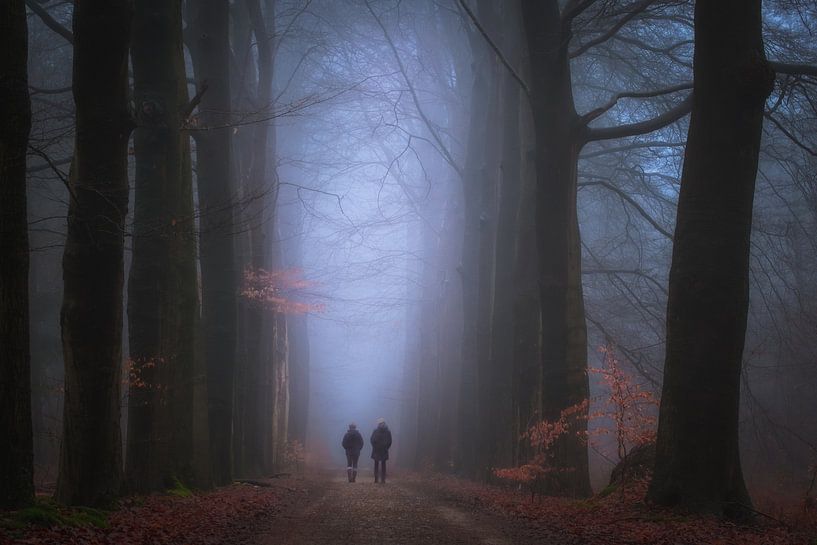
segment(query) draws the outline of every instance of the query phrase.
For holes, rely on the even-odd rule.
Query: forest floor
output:
[[[0,513],[0,544],[120,544],[124,545],[231,544],[275,545],[367,544],[580,545],[667,544],[762,545],[817,545],[817,526],[812,515],[808,520],[773,521],[762,517],[752,526],[736,526],[713,519],[683,516],[644,507],[639,498],[643,491],[636,485],[581,501],[550,498],[536,499],[512,490],[481,485],[439,475],[398,475],[383,486],[371,482],[370,471],[361,471],[357,482],[350,485],[340,473],[262,480],[264,486],[239,484],[192,496],[160,495],[124,499],[116,511],[62,510],[45,501],[24,516]]]

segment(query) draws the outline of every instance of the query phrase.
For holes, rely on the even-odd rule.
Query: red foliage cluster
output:
[[[152,389],[161,389],[161,384],[156,383],[145,376],[149,373],[151,373],[161,364],[165,364],[164,357],[157,357],[155,358],[144,358],[130,359],[126,360],[123,374],[124,378],[123,382],[130,388],[147,390]]]
[[[600,409],[590,415],[590,419],[607,419],[612,421],[613,425],[612,429],[602,426],[595,429],[593,433],[597,435],[615,434],[618,460],[624,460],[632,448],[654,442],[656,437],[658,399],[653,393],[637,383],[632,375],[626,372],[616,356],[613,346],[607,345],[599,348],[603,358],[603,366],[599,368],[591,368],[589,372],[600,376],[609,394],[602,400]]]
[[[534,449],[535,454],[529,462],[519,467],[498,469],[494,471],[495,475],[500,478],[522,483],[530,483],[544,478],[549,474],[561,471],[567,471],[567,469],[554,466],[552,462],[554,454],[551,448],[558,439],[565,434],[571,433],[572,424],[578,419],[585,419],[589,401],[585,400],[562,411],[557,421],[542,420],[536,423],[525,432],[522,437],[527,438]],[[583,433],[581,430],[574,433]]]
[[[130,498],[123,501],[120,507],[109,516],[109,528],[62,526],[55,526],[48,528],[30,528],[14,539],[0,531],[0,544],[45,544],[130,545],[235,544],[251,542],[257,529],[259,517],[267,517],[276,511],[281,501],[282,488],[262,488],[246,485],[235,485],[211,492],[184,498],[172,496],[154,495],[142,499]]]
[[[308,289],[314,287],[313,283],[303,278],[303,272],[299,269],[288,269],[268,271],[264,269],[246,268],[244,274],[241,295],[250,301],[257,302],[278,312],[289,314],[300,314],[321,312],[325,309],[324,304],[306,301]]]
[[[608,345],[600,348],[603,358],[603,367],[591,368],[590,372],[599,375],[609,393],[603,398],[598,409],[588,415],[589,402],[586,400],[564,409],[557,420],[542,420],[532,425],[521,437],[528,440],[535,453],[529,462],[519,467],[498,469],[493,472],[497,477],[519,483],[534,483],[556,472],[569,471],[569,468],[557,467],[552,464],[553,446],[561,436],[571,433],[579,434],[584,440],[589,438],[584,429],[575,429],[575,422],[591,419],[612,421],[612,427],[598,426],[589,435],[591,441],[594,436],[614,434],[616,440],[618,460],[626,459],[629,449],[655,441],[656,413],[658,401],[654,395],[635,381],[633,377],[625,371],[615,355],[613,347]]]
[[[776,521],[760,516],[752,525],[735,525],[713,517],[681,514],[647,505],[644,501],[647,485],[647,480],[637,481],[625,487],[603,493],[586,500],[546,497],[531,501],[530,496],[506,487],[486,486],[470,481],[435,474],[433,479],[423,478],[417,483],[424,487],[433,487],[440,496],[516,519],[522,524],[536,528],[543,537],[542,543],[560,543],[606,545],[813,545],[817,540],[817,516],[798,510],[779,515],[780,520]]]

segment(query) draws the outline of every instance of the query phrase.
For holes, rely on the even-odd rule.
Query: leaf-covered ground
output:
[[[235,544],[252,543],[256,535],[281,512],[307,493],[302,481],[277,479],[268,487],[237,484],[210,492],[182,497],[172,494],[124,499],[116,510],[110,512],[58,509],[46,502],[16,514],[0,514],[0,544],[97,544],[126,545]],[[96,516],[89,519],[88,512]]]
[[[645,482],[631,484],[623,488],[611,488],[593,498],[581,501],[549,497],[532,499],[529,495],[499,487],[488,487],[450,477],[439,477],[432,480],[414,477],[407,484],[430,495],[440,496],[465,504],[471,504],[476,509],[499,513],[521,525],[538,528],[551,536],[559,536],[551,543],[566,544],[629,545],[633,544],[670,545],[817,545],[817,513],[804,511],[794,506],[787,512],[775,513],[773,520],[761,513],[751,525],[735,525],[712,517],[690,516],[646,506],[643,502],[646,486]]]
[[[26,516],[0,513],[0,542],[4,544],[202,544],[315,545],[342,543],[390,545],[395,544],[439,545],[448,544],[515,545],[619,545],[627,544],[686,545],[817,545],[817,522],[812,514],[799,511],[787,515],[775,513],[777,521],[759,517],[755,525],[740,527],[709,518],[691,517],[645,507],[641,501],[644,486],[632,485],[583,501],[549,498],[531,500],[527,495],[509,489],[485,486],[441,475],[399,475],[386,485],[375,485],[363,471],[354,485],[346,482],[341,473],[265,481],[268,486],[240,484],[188,497],[164,495],[125,499],[117,510],[108,513],[91,510],[61,510],[45,502]]]

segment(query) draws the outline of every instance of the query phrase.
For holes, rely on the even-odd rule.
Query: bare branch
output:
[[[693,85],[692,82],[686,82],[678,85],[652,91],[634,92],[622,92],[617,94],[606,104],[589,112],[581,117],[581,123],[587,124],[599,117],[614,107],[621,98],[650,98],[674,93],[679,91],[692,89]]]
[[[817,77],[817,66],[814,65],[786,63],[777,61],[769,61],[768,63],[771,69],[775,71],[777,74],[796,75],[806,75],[808,76]]]
[[[44,24],[65,39],[69,44],[73,45],[74,41],[74,37],[72,31],[67,28],[51,16],[46,9],[33,0],[25,0],[26,6],[41,19]]]
[[[671,148],[684,147],[687,142],[647,141],[645,142],[635,142],[626,145],[600,149],[590,152],[584,152],[578,157],[581,159],[589,159],[597,157],[635,149],[654,148]]]
[[[29,88],[31,95],[43,94],[50,95],[67,93],[72,91],[72,86],[68,86],[59,88],[55,88],[51,89],[47,88],[42,88],[30,85]]]
[[[73,156],[69,156],[60,159],[50,160],[43,164],[35,166],[31,166],[27,168],[27,174],[30,174],[47,170],[54,170],[58,166],[70,164],[73,159]],[[58,169],[54,171],[58,176],[62,175],[62,172]],[[37,150],[36,155],[42,157],[41,153]]]
[[[692,95],[690,94],[685,100],[673,108],[654,118],[639,122],[610,127],[596,128],[586,128],[584,142],[613,139],[646,134],[665,127],[679,120],[691,112],[692,104]]]
[[[578,187],[594,187],[592,186],[602,187],[617,194],[621,199],[629,204],[651,225],[661,234],[669,240],[673,240],[673,235],[660,224],[636,201],[626,193],[605,180],[598,179],[593,181],[583,182],[578,183]]]
[[[787,130],[770,112],[764,113],[764,117],[769,120],[788,138],[797,146],[812,156],[817,157],[817,151],[809,147],[798,139],[792,132]]]
[[[368,0],[366,0],[366,7],[379,26],[395,58],[403,78],[406,82],[415,107],[424,124],[431,134],[437,145],[440,153],[446,161],[458,174],[462,178],[464,175],[462,168],[457,164],[447,147],[443,142],[438,132],[434,127],[422,108],[414,86],[407,72],[397,49],[387,30],[380,19],[373,10]]]
[[[46,162],[48,166],[61,181],[66,188],[69,194],[76,204],[78,202],[76,194],[69,180],[45,152],[32,146],[29,144],[29,150],[33,153],[41,158]]]
[[[565,7],[561,17],[561,21],[562,29],[570,25],[574,19],[599,0],[570,0]]]
[[[618,21],[606,32],[592,40],[587,42],[569,54],[569,58],[574,58],[583,54],[592,48],[605,42],[617,34],[620,29],[657,0],[643,0],[631,8],[633,9],[626,14]]]
[[[195,96],[193,97],[182,111],[182,119],[185,123],[190,117],[192,113],[199,104],[209,87],[208,81],[204,80],[199,87]]]
[[[471,21],[486,41],[515,80],[518,82],[530,101],[530,90],[527,84],[515,70],[500,49],[492,39],[464,0],[458,0],[459,4],[468,16]]]

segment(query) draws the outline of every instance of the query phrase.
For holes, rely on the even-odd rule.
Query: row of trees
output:
[[[657,395],[663,387],[653,500],[738,516],[750,505],[739,466],[738,449],[768,467],[784,453],[791,467],[805,467],[815,448],[801,439],[817,429],[800,386],[816,378],[811,274],[817,250],[811,241],[817,220],[813,173],[814,53],[806,38],[817,18],[810,4],[784,0],[707,4],[660,0],[596,0],[401,2],[394,0],[136,2],[130,23],[125,1],[100,11],[27,0],[34,45],[26,84],[23,47],[2,49],[19,104],[4,118],[3,167],[13,170],[28,149],[31,206],[32,274],[35,439],[44,444],[49,372],[63,356],[46,354],[48,309],[63,303],[62,339],[67,371],[62,468],[58,495],[66,501],[100,502],[122,489],[155,490],[174,477],[199,486],[229,482],[231,475],[261,473],[280,462],[283,440],[305,439],[309,385],[308,344],[324,364],[317,376],[323,400],[360,396],[360,384],[383,384],[392,358],[405,357],[400,391],[365,391],[371,409],[395,414],[382,400],[399,393],[402,417],[395,432],[398,462],[492,480],[496,469],[525,465],[538,455],[523,433],[542,422],[562,422],[572,430],[549,443],[547,493],[587,495],[600,461],[586,441],[601,385],[588,372],[596,346],[611,347],[634,376]],[[320,280],[334,307],[307,344],[305,317],[273,313],[237,296],[246,270],[254,280],[304,262]],[[4,467],[29,467],[25,340],[1,347],[16,355],[3,378],[4,428],[22,447],[1,454],[18,457]],[[28,252],[24,243],[25,219],[19,215],[26,173],[18,173],[15,198],[3,196],[3,275],[19,275]],[[65,248],[65,297],[49,285],[47,247],[63,248],[62,210],[71,204]],[[4,276],[2,311],[23,318],[20,289]],[[125,452],[118,441],[119,383],[129,382]],[[122,315],[123,258],[127,275],[127,355],[117,354]],[[35,85],[72,58],[76,68],[63,87]],[[368,348],[377,361],[362,379],[342,357],[359,357]],[[30,497],[30,473],[16,469],[4,476],[20,496]],[[281,142],[268,125],[283,99],[291,103]],[[56,182],[69,162],[71,181],[63,204],[40,176]],[[338,430],[349,404],[326,407],[319,416]],[[19,1],[17,17],[3,40],[23,40],[25,16]],[[127,216],[128,154],[133,154],[133,220]],[[117,47],[82,50],[83,32]],[[29,137],[24,96],[31,90],[35,127]],[[77,18],[92,12],[117,32]],[[347,328],[345,338],[328,334],[330,321]],[[89,444],[98,458],[76,457]],[[125,377],[117,377],[122,359],[130,360]],[[26,324],[3,316],[2,328]],[[800,417],[789,430],[778,423]],[[91,468],[108,476],[85,478]],[[74,16],[73,32],[60,23]]]
[[[662,286],[642,270],[605,269],[579,235],[578,189],[601,186],[621,198],[629,212],[673,242],[666,320],[666,351],[654,477],[649,498],[658,503],[735,516],[746,515],[751,508],[739,462],[739,403],[750,285],[750,234],[763,116],[777,74],[782,87],[793,77],[807,85],[814,69],[797,54],[791,63],[765,60],[760,2],[696,3],[693,17],[689,3],[555,1],[512,3],[458,2],[456,16],[437,18],[437,33],[451,36],[465,23],[469,52],[450,47],[449,62],[435,85],[452,85],[455,93],[470,80],[470,117],[463,151],[429,119],[428,106],[415,100],[420,126],[462,184],[460,207],[436,212],[436,242],[424,254],[434,265],[425,272],[416,350],[409,353],[404,428],[412,430],[413,440],[403,446],[403,456],[418,466],[452,467],[480,479],[490,479],[494,469],[526,463],[532,453],[521,437],[536,420],[558,421],[566,411],[591,398],[583,274],[609,274],[644,311],[645,304],[620,277],[634,273]],[[582,159],[615,154],[621,162],[634,149],[672,150],[685,144],[671,138],[691,110],[674,234],[637,195],[617,186],[624,164],[610,178]],[[587,407],[551,447],[554,476],[546,481],[549,494],[589,495]],[[436,47],[445,37],[430,39],[414,28],[418,65],[431,72],[420,43]],[[627,356],[643,377],[659,385],[662,377],[646,373],[643,360],[630,351]],[[618,324],[597,322],[589,321],[606,341]],[[790,53],[777,33],[771,34],[776,54]],[[652,190],[666,203],[678,188]],[[637,166],[642,175],[662,159],[658,156]],[[452,241],[460,232],[459,257],[451,261]],[[406,72],[400,51],[391,48],[400,71]],[[625,143],[606,147],[602,142],[625,138]],[[461,280],[461,295],[452,288],[452,278]],[[646,105],[623,108],[626,98]],[[456,74],[453,84],[443,76],[446,69]],[[456,122],[456,104],[445,117]],[[381,24],[385,40],[391,43],[388,29]],[[582,255],[594,263],[582,266]],[[652,140],[638,137],[658,132]]]
[[[282,466],[287,441],[305,441],[306,387],[299,383],[290,388],[290,373],[296,381],[308,380],[308,357],[303,350],[293,359],[287,346],[303,344],[303,326],[288,334],[288,319],[277,305],[239,298],[244,273],[282,265],[274,250],[276,178],[274,160],[272,77],[276,3],[251,0],[240,2],[124,1],[74,4],[68,29],[59,15],[36,2],[5,2],[2,15],[3,56],[1,97],[3,108],[2,186],[3,318],[3,432],[11,447],[3,450],[2,507],[20,506],[33,498],[31,394],[29,362],[28,255],[26,208],[26,156],[29,152],[30,104],[27,59],[27,28],[33,13],[71,47],[73,68],[70,88],[46,90],[54,95],[72,90],[74,110],[73,152],[67,188],[69,203],[62,266],[64,283],[60,321],[65,378],[57,499],[67,504],[103,505],[124,492],[149,492],[182,483],[202,488],[230,483],[234,474],[258,475]],[[133,222],[129,222],[129,155],[133,156]],[[123,398],[127,429],[124,451],[120,426]],[[127,310],[127,352],[123,358],[123,316]],[[252,129],[235,137],[241,121]],[[58,161],[40,154],[57,173]],[[129,273],[125,276],[126,250],[130,250]],[[196,82],[195,96],[190,97],[189,82]]]

